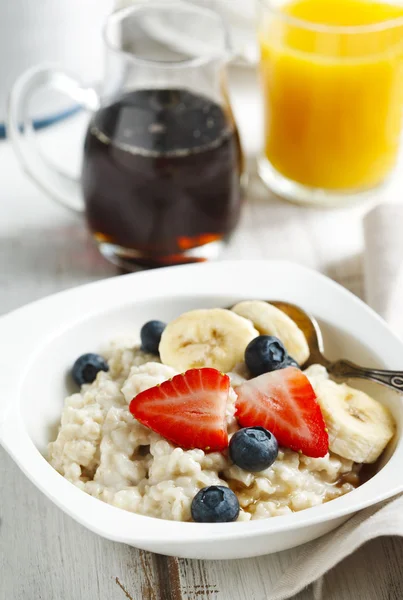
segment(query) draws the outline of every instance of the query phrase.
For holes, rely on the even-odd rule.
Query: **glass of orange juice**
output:
[[[258,33],[261,57],[260,66],[265,117],[265,150],[259,161],[259,172],[262,179],[275,193],[292,201],[325,205],[332,205],[353,200],[382,185],[392,174],[396,167],[402,130],[403,96],[403,4],[365,0],[259,0],[259,24]]]

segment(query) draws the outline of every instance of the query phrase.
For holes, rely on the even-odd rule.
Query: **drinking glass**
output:
[[[105,72],[100,92],[85,87],[69,75],[51,67],[41,66],[27,72],[18,80],[11,93],[8,123],[11,140],[26,171],[52,197],[72,209],[85,212],[87,222],[102,254],[113,262],[128,269],[138,265],[157,266],[205,260],[216,256],[238,222],[242,200],[242,157],[238,134],[228,98],[225,68],[230,55],[227,31],[219,15],[205,7],[176,1],[139,3],[114,13],[108,19],[104,33],[106,56]],[[77,181],[58,171],[38,152],[28,112],[30,98],[43,86],[49,86],[65,93],[93,112],[85,140],[81,179]]]
[[[279,0],[259,0],[259,21],[260,69],[264,108],[265,133],[264,150],[259,162],[259,171],[262,179],[276,194],[296,202],[323,205],[335,205],[363,198],[393,175],[397,163],[402,129],[403,83],[403,5],[383,2],[355,2],[351,0],[299,0],[290,3]]]

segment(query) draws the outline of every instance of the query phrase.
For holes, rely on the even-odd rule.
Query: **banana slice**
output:
[[[230,372],[236,364],[244,360],[244,351],[249,342],[260,334],[249,321],[229,310],[217,308],[219,309],[205,309],[195,310],[185,313],[167,325],[162,335],[159,350],[162,363],[171,366],[181,373],[191,368],[210,367],[223,372]]]
[[[395,428],[394,419],[386,407],[360,390],[355,389],[345,384],[338,384],[330,380],[320,378],[313,381],[313,386],[327,426],[329,435],[329,446],[331,451],[347,459],[352,460],[357,463],[374,463],[382,453],[388,443],[394,435]]]
[[[261,335],[270,335],[275,336],[281,340],[290,356],[296,360],[301,366],[308,358],[310,353],[308,344],[303,333],[292,319],[283,312],[267,302],[261,301],[244,301],[235,305],[231,310],[237,314],[250,320]]]

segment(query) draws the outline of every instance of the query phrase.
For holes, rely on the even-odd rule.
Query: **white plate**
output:
[[[249,557],[287,549],[313,539],[333,529],[358,510],[403,491],[403,439],[401,435],[403,419],[403,404],[396,394],[373,384],[355,384],[366,389],[390,407],[398,424],[397,438],[388,450],[383,468],[369,481],[354,491],[329,503],[290,515],[249,522],[217,524],[180,523],[136,515],[104,503],[84,493],[57,473],[44,459],[47,444],[54,436],[68,388],[66,372],[77,356],[86,351],[95,350],[115,336],[138,330],[147,319],[158,318],[167,321],[187,310],[198,307],[227,306],[241,299],[280,299],[297,303],[318,317],[324,330],[326,353],[330,358],[343,357],[368,365],[397,369],[402,367],[403,345],[376,314],[353,295],[322,275],[297,265],[280,261],[235,261],[161,269],[105,280],[64,292],[34,303],[0,319],[0,442],[35,485],[63,510],[91,530],[107,538],[159,553],[194,558],[223,559]]]
[[[103,51],[102,30],[104,22],[114,6],[114,0],[71,0],[58,2],[54,0],[42,0],[38,2],[26,0],[12,0],[11,2],[0,1],[0,123],[4,124],[6,120],[7,97],[17,78],[26,70],[41,63],[51,63],[74,74],[87,85],[92,85],[101,80],[103,69]],[[71,108],[73,103],[69,99],[49,90],[35,95],[29,109],[33,120],[45,121]]]

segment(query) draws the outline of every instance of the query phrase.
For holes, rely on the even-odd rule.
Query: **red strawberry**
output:
[[[305,455],[311,457],[324,457],[328,451],[328,436],[323,416],[314,391],[308,379],[298,368],[289,367],[261,375],[244,383],[235,389],[238,396],[236,404],[236,415],[241,426],[245,427],[254,426],[262,426],[272,432],[277,439],[279,445],[290,448],[295,451],[300,451]]]
[[[185,449],[198,448],[208,451],[220,451],[228,447],[228,437],[226,423],[226,406],[228,398],[230,383],[229,377],[212,368],[191,369],[186,372],[138,394],[130,403],[130,412],[140,422],[172,442]]]

